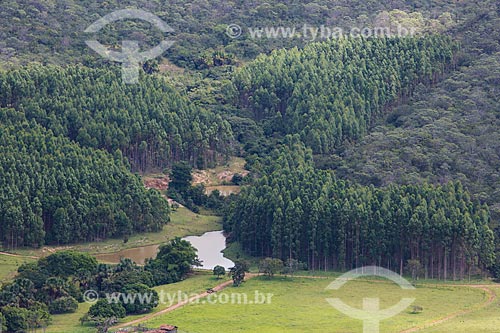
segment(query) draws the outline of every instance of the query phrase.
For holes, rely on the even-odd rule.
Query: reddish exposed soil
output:
[[[165,175],[160,178],[154,177],[143,177],[144,186],[148,189],[152,188],[161,191],[165,191],[168,189],[168,185],[170,181],[168,176],[166,175]]]

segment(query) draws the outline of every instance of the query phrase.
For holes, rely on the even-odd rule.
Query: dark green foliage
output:
[[[235,174],[234,174],[231,180],[231,182],[235,185],[241,185],[243,181],[243,176],[241,174],[237,173]]]
[[[18,273],[15,279],[28,279],[33,282],[36,289],[40,289],[49,277],[49,273],[38,266],[38,262],[29,263],[23,264],[18,268]]]
[[[239,286],[243,283],[245,278],[246,272],[249,272],[249,263],[245,261],[241,260],[237,260],[234,267],[230,268],[229,274],[231,277],[233,281],[233,286],[239,287],[237,286]]]
[[[104,149],[113,154],[120,152],[129,159],[132,169],[144,171],[154,168],[162,168],[182,159],[194,163],[200,160],[202,166],[216,161],[218,154],[226,154],[231,140],[230,125],[219,116],[193,106],[161,78],[148,76],[142,78],[138,84],[128,85],[122,82],[120,71],[90,69],[79,66],[65,68],[53,67],[32,66],[24,68],[0,73],[0,108],[13,108],[25,114],[28,120],[34,120],[44,127],[51,130],[57,136],[65,136],[85,147]]]
[[[49,277],[45,282],[44,286],[41,289],[41,296],[38,298],[42,298],[45,303],[49,304],[56,299],[62,297],[68,297],[70,294],[70,287],[69,283],[65,279],[58,277]]]
[[[7,329],[6,322],[6,320],[2,313],[0,311],[0,331],[3,331]]]
[[[155,259],[148,260],[144,268],[152,274],[155,284],[158,285],[176,282],[184,279],[191,270],[193,265],[200,265],[195,248],[188,242],[179,238],[175,238],[175,239],[161,246]]]
[[[124,287],[121,292],[124,297],[130,296],[128,302],[123,302],[123,306],[126,310],[126,314],[139,314],[151,311],[155,307],[158,305],[159,299],[158,293],[154,290],[143,284],[138,283],[134,284],[131,284]]]
[[[28,320],[30,313],[30,311],[24,308],[19,308],[11,306],[1,307],[1,311],[6,322],[5,324],[8,332],[25,332],[28,328]]]
[[[51,302],[50,301],[49,308],[50,314],[72,313],[76,311],[78,307],[78,302],[72,297],[61,297],[57,299],[56,299]]]
[[[500,139],[497,129],[500,125],[500,94],[494,93],[500,81],[500,64],[498,55],[483,55],[475,60],[469,67],[464,67],[436,86],[430,89],[421,89],[410,104],[396,108],[385,121],[380,124],[358,144],[347,148],[343,159],[338,165],[338,175],[365,184],[376,182],[382,185],[392,183],[406,184],[426,182],[436,183],[459,179],[478,199],[491,205],[493,216],[497,221],[500,211],[495,205],[500,199],[500,176],[497,171]]]
[[[16,279],[11,283],[3,286],[0,292],[0,307],[5,306],[10,306],[21,307],[26,308],[31,306],[35,301],[35,295],[36,291],[34,283],[30,280],[26,279]]]
[[[221,195],[220,191],[216,189],[211,192],[206,199],[205,206],[208,208],[213,210],[218,213],[222,211],[225,206],[226,201],[224,196]]]
[[[12,306],[7,306],[0,308],[0,329],[4,329],[8,332],[25,332],[31,329],[35,329],[41,327],[46,327],[50,322],[50,316],[48,312],[47,307],[45,304],[36,303],[29,309]]]
[[[257,256],[272,256],[283,259],[292,258],[305,262],[310,269],[348,269],[365,265],[379,265],[402,271],[407,260],[418,259],[424,267],[426,276],[442,278],[461,277],[474,267],[485,268],[491,266],[495,257],[492,231],[488,228],[489,217],[488,208],[473,201],[459,182],[451,182],[441,186],[424,185],[390,186],[382,189],[353,185],[337,179],[331,172],[314,170],[311,152],[303,148],[296,138],[286,138],[287,144],[278,149],[265,161],[264,176],[252,187],[245,188],[226,216],[225,229],[230,231],[248,253]]]
[[[48,275],[66,278],[73,275],[80,270],[86,271],[92,274],[96,273],[98,264],[96,258],[88,254],[74,251],[60,251],[39,260],[38,265],[41,269],[47,271]]]
[[[213,275],[217,276],[217,278],[219,278],[224,275],[225,275],[226,271],[224,267],[218,265],[213,268]]]
[[[212,193],[209,197],[205,193],[205,188],[203,184],[198,184],[194,186],[191,185],[192,181],[192,168],[186,162],[174,163],[170,174],[171,180],[167,192],[167,196],[176,202],[186,207],[196,213],[199,213],[199,207],[202,206],[217,211],[221,209],[224,203],[224,198],[220,196],[220,192]]]
[[[133,268],[125,270],[120,270],[115,268],[115,272],[110,276],[102,281],[100,285],[100,290],[104,292],[115,292],[121,290],[127,286],[130,285],[139,283],[151,286],[155,285],[154,280],[155,280],[151,272],[147,271],[140,267],[134,264]]]
[[[167,203],[156,190],[146,191],[138,178],[130,173],[121,160],[115,160],[108,154],[100,150],[82,148],[68,139],[54,136],[51,130],[47,130],[33,122],[27,122],[24,118],[24,113],[8,109],[0,109],[0,139],[2,143],[0,147],[0,235],[4,247],[11,248],[22,246],[39,246],[45,243],[65,244],[71,242],[97,240],[113,236],[120,236],[128,229],[136,232],[157,231],[169,220],[169,211]],[[62,266],[55,269],[66,269]]]
[[[187,190],[191,187],[192,175],[191,176],[192,168],[187,163],[183,162],[178,162],[180,163],[176,163],[172,166],[172,170],[170,173],[170,179],[169,188],[178,192],[182,194],[185,194]]]
[[[266,134],[270,136],[276,133],[285,134],[299,134],[302,141],[316,153],[327,154],[332,152],[346,141],[358,139],[364,135],[372,121],[384,111],[386,107],[401,99],[411,95],[418,82],[433,82],[453,60],[453,54],[457,46],[447,36],[430,36],[419,38],[381,39],[342,39],[308,45],[302,50],[295,49],[274,51],[270,56],[261,56],[238,72],[233,80],[237,103],[254,119],[262,124]]]
[[[280,47],[303,46],[307,41],[302,38],[251,38],[248,28],[279,27],[296,27],[299,33],[304,23],[317,27],[323,24],[348,28],[352,26],[376,25],[375,15],[384,10],[399,9],[409,12],[417,10],[427,17],[437,17],[446,12],[451,12],[454,19],[461,19],[470,12],[470,7],[477,4],[443,0],[431,1],[419,0],[405,1],[399,0],[391,2],[351,0],[330,1],[316,0],[306,2],[269,0],[247,1],[230,1],[214,0],[205,2],[177,0],[173,1],[149,0],[113,0],[100,2],[67,0],[63,5],[54,1],[3,0],[0,15],[0,34],[3,38],[0,51],[0,59],[14,64],[35,61],[63,64],[83,62],[105,66],[109,64],[85,46],[84,41],[93,36],[83,32],[86,27],[101,17],[121,8],[140,8],[154,13],[174,28],[174,34],[163,35],[159,30],[140,20],[117,22],[106,27],[97,36],[103,43],[112,47],[120,46],[123,40],[138,40],[145,51],[167,37],[177,42],[164,55],[179,66],[200,69],[212,68],[234,62],[235,56],[248,59]],[[227,24],[240,24],[243,29],[243,36],[232,39],[226,35]],[[149,62],[144,69],[148,72],[156,66]],[[439,25],[439,20],[433,20],[431,25]]]
[[[110,302],[106,299],[99,299],[95,304],[91,306],[88,313],[90,317],[97,318],[111,318],[113,317],[118,318],[122,318],[126,316],[126,311],[124,307],[121,303],[116,303]]]
[[[52,319],[47,304],[41,302],[35,301],[28,308],[30,314],[28,320],[28,325],[31,327],[45,327],[51,323]]]
[[[496,92],[500,78],[498,55],[500,48],[500,14],[498,1],[486,1],[476,8],[471,8],[465,20],[451,31],[458,38],[462,40],[462,47],[456,62],[460,68],[435,86],[428,87],[419,86],[412,100],[408,103],[395,108],[384,121],[379,121],[369,134],[356,145],[350,145],[331,161],[339,176],[364,184],[373,184],[377,186],[385,186],[391,183],[404,184],[416,184],[425,182],[440,183],[457,180],[464,184],[475,199],[488,204],[491,210],[490,228],[497,228],[500,218],[499,197],[500,179],[498,173],[498,155],[500,138],[498,136],[500,95]],[[495,276],[499,276],[500,240],[496,232],[497,264],[490,270]]]

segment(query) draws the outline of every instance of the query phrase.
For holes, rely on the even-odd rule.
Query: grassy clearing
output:
[[[176,283],[160,286],[153,288],[159,293],[160,299],[160,304],[149,313],[147,314],[153,314],[165,309],[174,304],[179,302],[179,292],[183,295],[192,296],[195,294],[199,294],[206,291],[207,289],[212,288],[221,283],[228,280],[227,276],[218,280],[210,271],[197,271],[194,275],[183,281]],[[119,323],[129,322],[133,320],[138,319],[145,315],[140,315],[128,316],[120,320]]]
[[[220,217],[196,214],[185,208],[182,207],[171,213],[171,221],[164,227],[162,231],[154,233],[147,233],[137,234],[130,237],[127,243],[124,243],[122,239],[110,239],[100,242],[92,242],[61,247],[45,247],[42,249],[24,249],[16,250],[16,253],[32,256],[41,256],[48,255],[59,249],[71,249],[94,254],[111,253],[126,249],[163,243],[176,237],[182,237],[190,235],[201,235],[206,232],[211,231],[220,230],[221,226]]]
[[[194,275],[183,281],[177,283],[160,286],[153,288],[161,295],[163,293],[165,304],[161,304],[148,314],[152,314],[162,310],[168,307],[169,300],[168,296],[173,297],[180,291],[187,294],[200,293],[226,280],[223,279],[217,280],[210,272],[197,271]],[[52,316],[53,320],[51,325],[47,328],[47,333],[66,333],[70,332],[81,333],[91,333],[95,332],[95,328],[91,326],[81,326],[79,320],[88,310],[91,304],[85,303],[80,303],[77,312],[72,314],[56,315]],[[145,315],[135,315],[120,319],[120,323],[128,322],[141,317]]]
[[[278,277],[270,281],[261,276],[246,282],[241,288],[228,288],[223,293],[246,293],[249,300],[253,300],[256,291],[266,294],[270,293],[274,295],[270,304],[249,304],[245,305],[231,304],[192,304],[170,313],[155,318],[145,323],[148,327],[156,327],[166,323],[177,325],[181,330],[191,332],[252,332],[256,331],[275,332],[362,332],[361,322],[350,318],[337,311],[326,302],[325,298],[339,298],[352,307],[362,308],[362,298],[379,296],[381,309],[397,304],[402,297],[416,297],[414,304],[423,307],[423,312],[419,314],[411,314],[410,308],[395,317],[383,321],[380,328],[381,332],[396,332],[429,322],[459,311],[476,307],[487,299],[485,292],[475,288],[446,286],[418,286],[416,290],[402,290],[394,284],[378,280],[374,281],[351,281],[339,290],[324,290],[333,279],[290,278]]]
[[[90,308],[91,304],[87,303],[80,303],[76,312],[74,313],[68,314],[52,315],[52,323],[47,327],[46,332],[49,333],[91,333],[95,332],[95,327],[90,325],[86,325],[82,326],[79,320],[82,317],[87,313],[89,308]]]
[[[0,284],[9,280],[16,274],[18,268],[21,264],[34,261],[34,259],[25,257],[16,257],[4,254],[0,254]]]
[[[339,298],[352,307],[362,308],[362,298],[373,297],[380,297],[381,309],[394,305],[403,297],[416,297],[414,304],[423,307],[423,312],[419,314],[411,314],[410,308],[395,317],[382,321],[380,332],[398,332],[412,327],[425,325],[452,314],[465,310],[472,310],[472,313],[459,316],[422,332],[495,332],[500,325],[500,319],[497,315],[500,299],[483,308],[488,296],[485,291],[477,288],[430,284],[418,284],[415,290],[402,290],[392,283],[382,279],[350,281],[339,290],[325,290],[326,286],[337,277],[340,273],[323,273],[324,278],[286,277],[278,276],[270,280],[264,277],[257,277],[246,282],[239,288],[230,287],[214,295],[220,299],[231,299],[233,293],[246,294],[248,300],[254,302],[256,290],[262,295],[272,294],[271,302],[264,304],[208,304],[203,300],[196,304],[191,304],[143,323],[148,327],[158,327],[163,324],[175,324],[184,332],[252,332],[256,331],[269,332],[362,332],[362,323],[337,311],[326,302],[326,298]],[[164,300],[152,313],[158,312],[168,307],[172,299],[177,304],[179,291],[188,295],[197,294],[222,282],[227,278],[218,280],[209,272],[198,271],[191,277],[178,283],[155,287]],[[90,333],[96,331],[92,326],[80,326],[79,320],[88,310],[90,305],[82,303],[75,314],[57,315],[53,316],[53,322],[46,331],[50,333]],[[121,319],[120,323],[128,322],[145,316],[137,315]],[[500,293],[500,286],[491,285],[490,289]]]
[[[449,321],[436,326],[419,331],[423,333],[448,332],[458,332],[481,333],[500,332],[500,318],[499,314],[500,300],[498,297],[492,304],[481,310],[460,316]],[[500,296],[500,286],[495,286],[493,287],[488,287],[498,296]]]

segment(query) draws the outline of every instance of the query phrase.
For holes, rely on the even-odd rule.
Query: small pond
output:
[[[234,266],[234,263],[230,260],[224,257],[222,252],[226,246],[226,239],[222,231],[215,231],[211,232],[207,232],[201,236],[189,236],[182,239],[189,241],[194,247],[198,249],[198,257],[202,262],[202,269],[211,269],[218,265],[225,267],[227,269]],[[150,245],[142,247],[127,249],[113,253],[96,255],[96,259],[110,263],[118,263],[121,258],[129,258],[135,262],[142,265],[144,264],[147,258],[154,258],[158,251],[160,245]]]

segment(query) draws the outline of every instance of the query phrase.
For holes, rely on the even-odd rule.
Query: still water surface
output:
[[[211,232],[207,232],[201,236],[189,236],[182,239],[189,241],[194,247],[198,249],[198,256],[202,263],[202,269],[212,269],[217,265],[223,266],[227,269],[234,266],[234,263],[230,260],[224,257],[221,251],[225,249],[226,245],[226,239],[222,231],[215,231]],[[123,250],[113,253],[96,255],[96,258],[102,261],[112,263],[118,263],[121,258],[129,258],[135,262],[142,265],[144,264],[147,258],[154,258],[158,251],[160,245],[150,245],[141,247]]]
[[[214,231],[212,232],[208,232],[200,236],[190,236],[183,238],[191,243],[194,247],[198,249],[198,256],[202,263],[202,269],[212,269],[216,266],[219,265],[227,269],[234,266],[234,262],[224,257],[222,252],[226,247],[226,239],[222,231]]]

